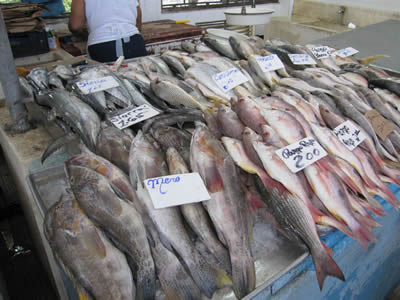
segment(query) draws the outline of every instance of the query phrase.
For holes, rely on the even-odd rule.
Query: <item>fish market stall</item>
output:
[[[351,51],[337,48],[335,54],[325,45],[296,46],[280,40],[264,41],[257,37],[239,38],[233,36],[227,42],[208,37],[201,41],[181,41],[178,49],[160,49],[160,54],[126,61],[120,59],[112,65],[97,64],[74,67],[68,64],[33,68],[20,82],[28,104],[30,118],[36,129],[17,135],[9,129],[11,121],[4,107],[0,109],[0,141],[24,198],[24,208],[44,261],[62,299],[77,299],[89,296],[96,299],[207,299],[292,299],[383,298],[400,279],[397,257],[400,251],[399,234],[394,230],[400,222],[399,209],[400,111],[400,83],[385,72],[354,58]]]

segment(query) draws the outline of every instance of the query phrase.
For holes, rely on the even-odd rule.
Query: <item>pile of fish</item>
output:
[[[331,226],[357,240],[363,248],[376,241],[372,229],[380,225],[373,217],[386,215],[382,205],[373,196],[380,196],[398,210],[400,204],[386,183],[400,184],[400,171],[393,166],[400,159],[400,81],[366,64],[376,57],[359,60],[334,56],[318,60],[316,65],[294,65],[287,54],[308,54],[313,45],[301,46],[278,40],[265,41],[255,37],[240,39],[231,37],[228,43],[208,38],[202,43],[182,42],[182,49],[164,51],[161,56],[148,56],[133,60],[120,67],[93,66],[78,72],[62,65],[49,73],[43,69],[34,69],[21,83],[26,93],[34,94],[37,104],[49,108],[69,136],[79,136],[83,143],[81,154],[71,157],[64,165],[72,190],[47,212],[45,223],[46,235],[56,255],[82,292],[95,299],[190,299],[211,298],[219,288],[231,286],[237,298],[242,298],[255,288],[255,268],[250,246],[254,218],[260,217],[290,239],[308,247],[314,262],[318,283],[321,289],[328,274],[344,281],[344,275],[332,257],[332,251],[321,242],[318,231],[320,225]],[[156,210],[142,181],[150,178],[189,172],[199,173],[211,197],[209,201]],[[306,138],[314,138],[329,154],[296,174],[292,173],[275,152],[279,149]],[[163,113],[125,130],[118,130],[107,121],[110,113],[144,104],[149,105]],[[358,147],[351,151],[331,132],[348,119],[367,137]],[[80,92],[76,82],[110,76],[118,80],[118,87],[87,95]],[[248,80],[225,93],[214,81],[213,75],[236,67]],[[384,140],[379,137],[365,114],[374,109],[392,123],[393,129]],[[284,64],[285,68],[264,72],[257,58],[275,53]],[[57,143],[45,152],[44,159],[59,147]]]

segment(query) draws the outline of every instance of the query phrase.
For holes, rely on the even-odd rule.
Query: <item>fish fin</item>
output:
[[[242,298],[254,289],[256,283],[254,262],[249,251],[246,253],[242,253],[238,255],[231,251],[232,275],[233,288],[235,293],[238,298]]]
[[[360,244],[363,249],[366,250],[368,249],[368,243],[373,241],[376,240],[371,231],[364,225],[364,226],[358,222],[357,216],[358,215],[354,214],[357,221],[355,224],[348,224],[355,237],[355,238]],[[363,223],[362,220],[361,223]]]
[[[314,262],[316,274],[320,290],[322,290],[323,286],[326,276],[330,275],[336,277],[342,281],[346,281],[343,273],[339,267],[333,259],[323,247],[319,253],[312,253],[312,257]]]
[[[400,202],[398,201],[396,197],[390,189],[384,184],[383,184],[378,187],[382,190],[382,192],[388,197],[385,197],[385,200],[390,204],[397,210],[399,210],[400,206]]]
[[[42,164],[52,155],[56,152],[61,150],[71,142],[76,140],[78,137],[72,134],[68,134],[60,137],[55,140],[46,148],[41,157],[41,162]]]
[[[330,226],[334,227],[341,231],[347,235],[354,238],[355,237],[354,235],[344,224],[337,220],[331,217],[327,216],[319,216],[317,220],[318,224]]]
[[[390,57],[389,55],[379,54],[381,55],[378,55],[370,56],[359,59],[359,63],[361,64],[368,65],[373,61],[377,60],[378,59]]]
[[[321,241],[322,246],[323,246],[327,253],[331,256],[333,256],[333,250],[330,248],[325,244]]]
[[[210,168],[210,172],[207,175],[205,179],[207,188],[210,193],[215,193],[220,191],[224,189],[224,183],[221,175],[216,165],[213,165],[212,170]]]
[[[132,202],[126,194],[121,191],[118,187],[110,182],[110,186],[111,188],[118,197],[123,200],[127,202]]]

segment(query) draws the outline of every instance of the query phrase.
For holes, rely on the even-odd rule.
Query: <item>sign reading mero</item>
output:
[[[156,209],[180,205],[199,202],[211,199],[202,179],[198,173],[186,173],[182,174],[171,175],[148,179],[144,181],[144,185],[149,193],[154,206]]]

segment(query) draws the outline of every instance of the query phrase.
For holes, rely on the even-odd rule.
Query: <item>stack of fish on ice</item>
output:
[[[49,108],[59,124],[67,131],[71,129],[83,142],[82,153],[69,159],[65,166],[72,191],[48,211],[45,224],[46,235],[55,253],[81,290],[96,299],[151,299],[161,297],[168,299],[190,299],[211,298],[215,290],[230,285],[239,299],[255,289],[255,269],[249,243],[253,226],[252,219],[257,213],[292,240],[306,244],[312,255],[320,289],[327,274],[344,280],[344,275],[331,257],[332,253],[320,240],[316,224],[335,227],[356,240],[365,248],[376,239],[371,230],[380,224],[370,215],[382,216],[386,213],[374,196],[380,196],[397,209],[400,204],[385,183],[400,183],[398,170],[386,161],[398,162],[400,155],[400,83],[383,72],[351,58],[330,57],[319,60],[312,66],[294,65],[287,55],[293,53],[310,53],[310,45],[303,47],[276,40],[264,41],[254,36],[246,40],[230,39],[230,44],[206,38],[203,43],[182,42],[182,49],[165,51],[161,56],[142,57],[113,70],[105,66],[90,67],[78,73],[63,65],[48,73],[43,69],[37,69],[21,82],[26,92],[30,94],[33,85],[38,105]],[[189,172],[199,172],[212,199],[199,203],[155,210],[143,183],[145,179]],[[314,137],[330,154],[299,172],[293,174],[277,155],[276,150],[305,138]],[[147,104],[164,113],[123,131],[119,130],[107,123],[107,115],[118,109],[137,106]],[[349,119],[367,136],[363,143],[352,151],[348,150],[330,130]],[[117,87],[85,96],[75,87],[79,80],[99,78],[112,75],[119,83]],[[237,67],[248,81],[224,93],[213,79],[213,75]],[[364,113],[373,109],[392,122],[394,130],[383,140],[378,137]],[[256,59],[271,54],[277,54],[286,67],[275,71],[264,72]],[[45,158],[61,145],[60,141],[45,152]]]

